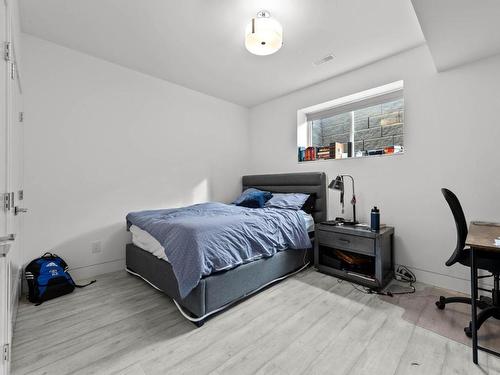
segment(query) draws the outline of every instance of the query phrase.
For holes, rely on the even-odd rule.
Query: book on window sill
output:
[[[341,159],[344,152],[344,144],[342,143],[336,142],[335,145],[335,158],[337,159]]]

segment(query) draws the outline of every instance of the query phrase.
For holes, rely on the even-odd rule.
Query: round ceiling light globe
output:
[[[277,21],[269,16],[269,13],[265,12],[259,12],[259,15],[255,18],[247,25],[245,35],[245,47],[250,53],[261,56],[269,55],[278,51],[283,46],[283,30],[281,24]]]

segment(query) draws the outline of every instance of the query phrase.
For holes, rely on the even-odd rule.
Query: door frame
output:
[[[21,97],[22,93],[16,55],[16,38],[18,34],[17,9],[17,0],[4,0],[1,5],[0,17],[5,19],[0,23],[5,25],[5,29],[0,31],[0,38],[2,75],[5,80],[5,87],[0,88],[5,90],[5,99],[0,102],[2,118],[0,124],[5,131],[5,136],[0,145],[0,150],[5,156],[5,175],[0,176],[0,180],[3,180],[0,193],[14,192],[11,196],[8,209],[4,209],[0,205],[0,215],[5,215],[5,225],[1,225],[0,232],[0,310],[0,360],[0,375],[7,375],[10,371],[10,355],[14,322],[20,290],[18,272],[13,272],[13,267],[22,267],[21,249],[17,248],[21,244],[13,238],[8,238],[11,233],[17,234],[17,222],[14,212],[14,202],[17,198],[17,181],[13,181],[21,165],[19,158],[22,154],[16,155],[17,147],[13,142],[18,142],[18,138],[16,104],[22,104]],[[7,352],[3,353],[6,347]]]
[[[0,113],[2,117],[0,120],[0,125],[2,128],[2,139],[0,141],[0,151],[4,156],[0,161],[3,165],[0,174],[0,194],[7,193],[9,180],[8,175],[8,124],[9,120],[8,105],[8,86],[10,85],[9,66],[5,55],[9,38],[9,16],[7,3],[3,2],[0,6],[0,24],[5,25],[0,32],[1,58],[0,62],[2,79],[0,89],[4,90],[0,104]],[[9,299],[10,281],[8,262],[8,253],[9,247],[2,247],[2,255],[0,255],[0,375],[8,375],[10,368],[10,362],[8,357],[4,351],[10,349],[5,345],[10,345],[9,338],[9,332],[10,328],[9,319],[10,313],[9,309],[10,303]],[[3,207],[0,207],[2,218],[0,232],[0,236],[6,236],[9,228],[8,221],[8,211]],[[6,197],[2,196],[2,206],[5,204]]]

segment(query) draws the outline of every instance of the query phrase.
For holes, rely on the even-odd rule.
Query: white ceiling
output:
[[[470,62],[495,55],[500,53],[500,0],[411,0],[419,20],[438,71],[443,71]]]
[[[181,0],[82,0],[78,1],[58,0],[20,0],[23,31],[48,40],[171,82],[249,107],[364,65],[423,43],[424,39],[410,0]],[[284,47],[274,55],[261,57],[249,54],[244,47],[244,30],[247,23],[261,9],[267,9],[284,27]],[[317,67],[311,63],[331,53],[335,55],[335,60]]]

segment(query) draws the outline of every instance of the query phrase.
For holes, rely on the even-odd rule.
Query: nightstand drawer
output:
[[[339,233],[332,232],[328,231],[318,230],[316,233],[317,240],[319,245],[323,245],[336,248],[343,250],[351,251],[371,256],[375,255],[375,240],[371,238],[362,237],[360,236],[346,235]]]

